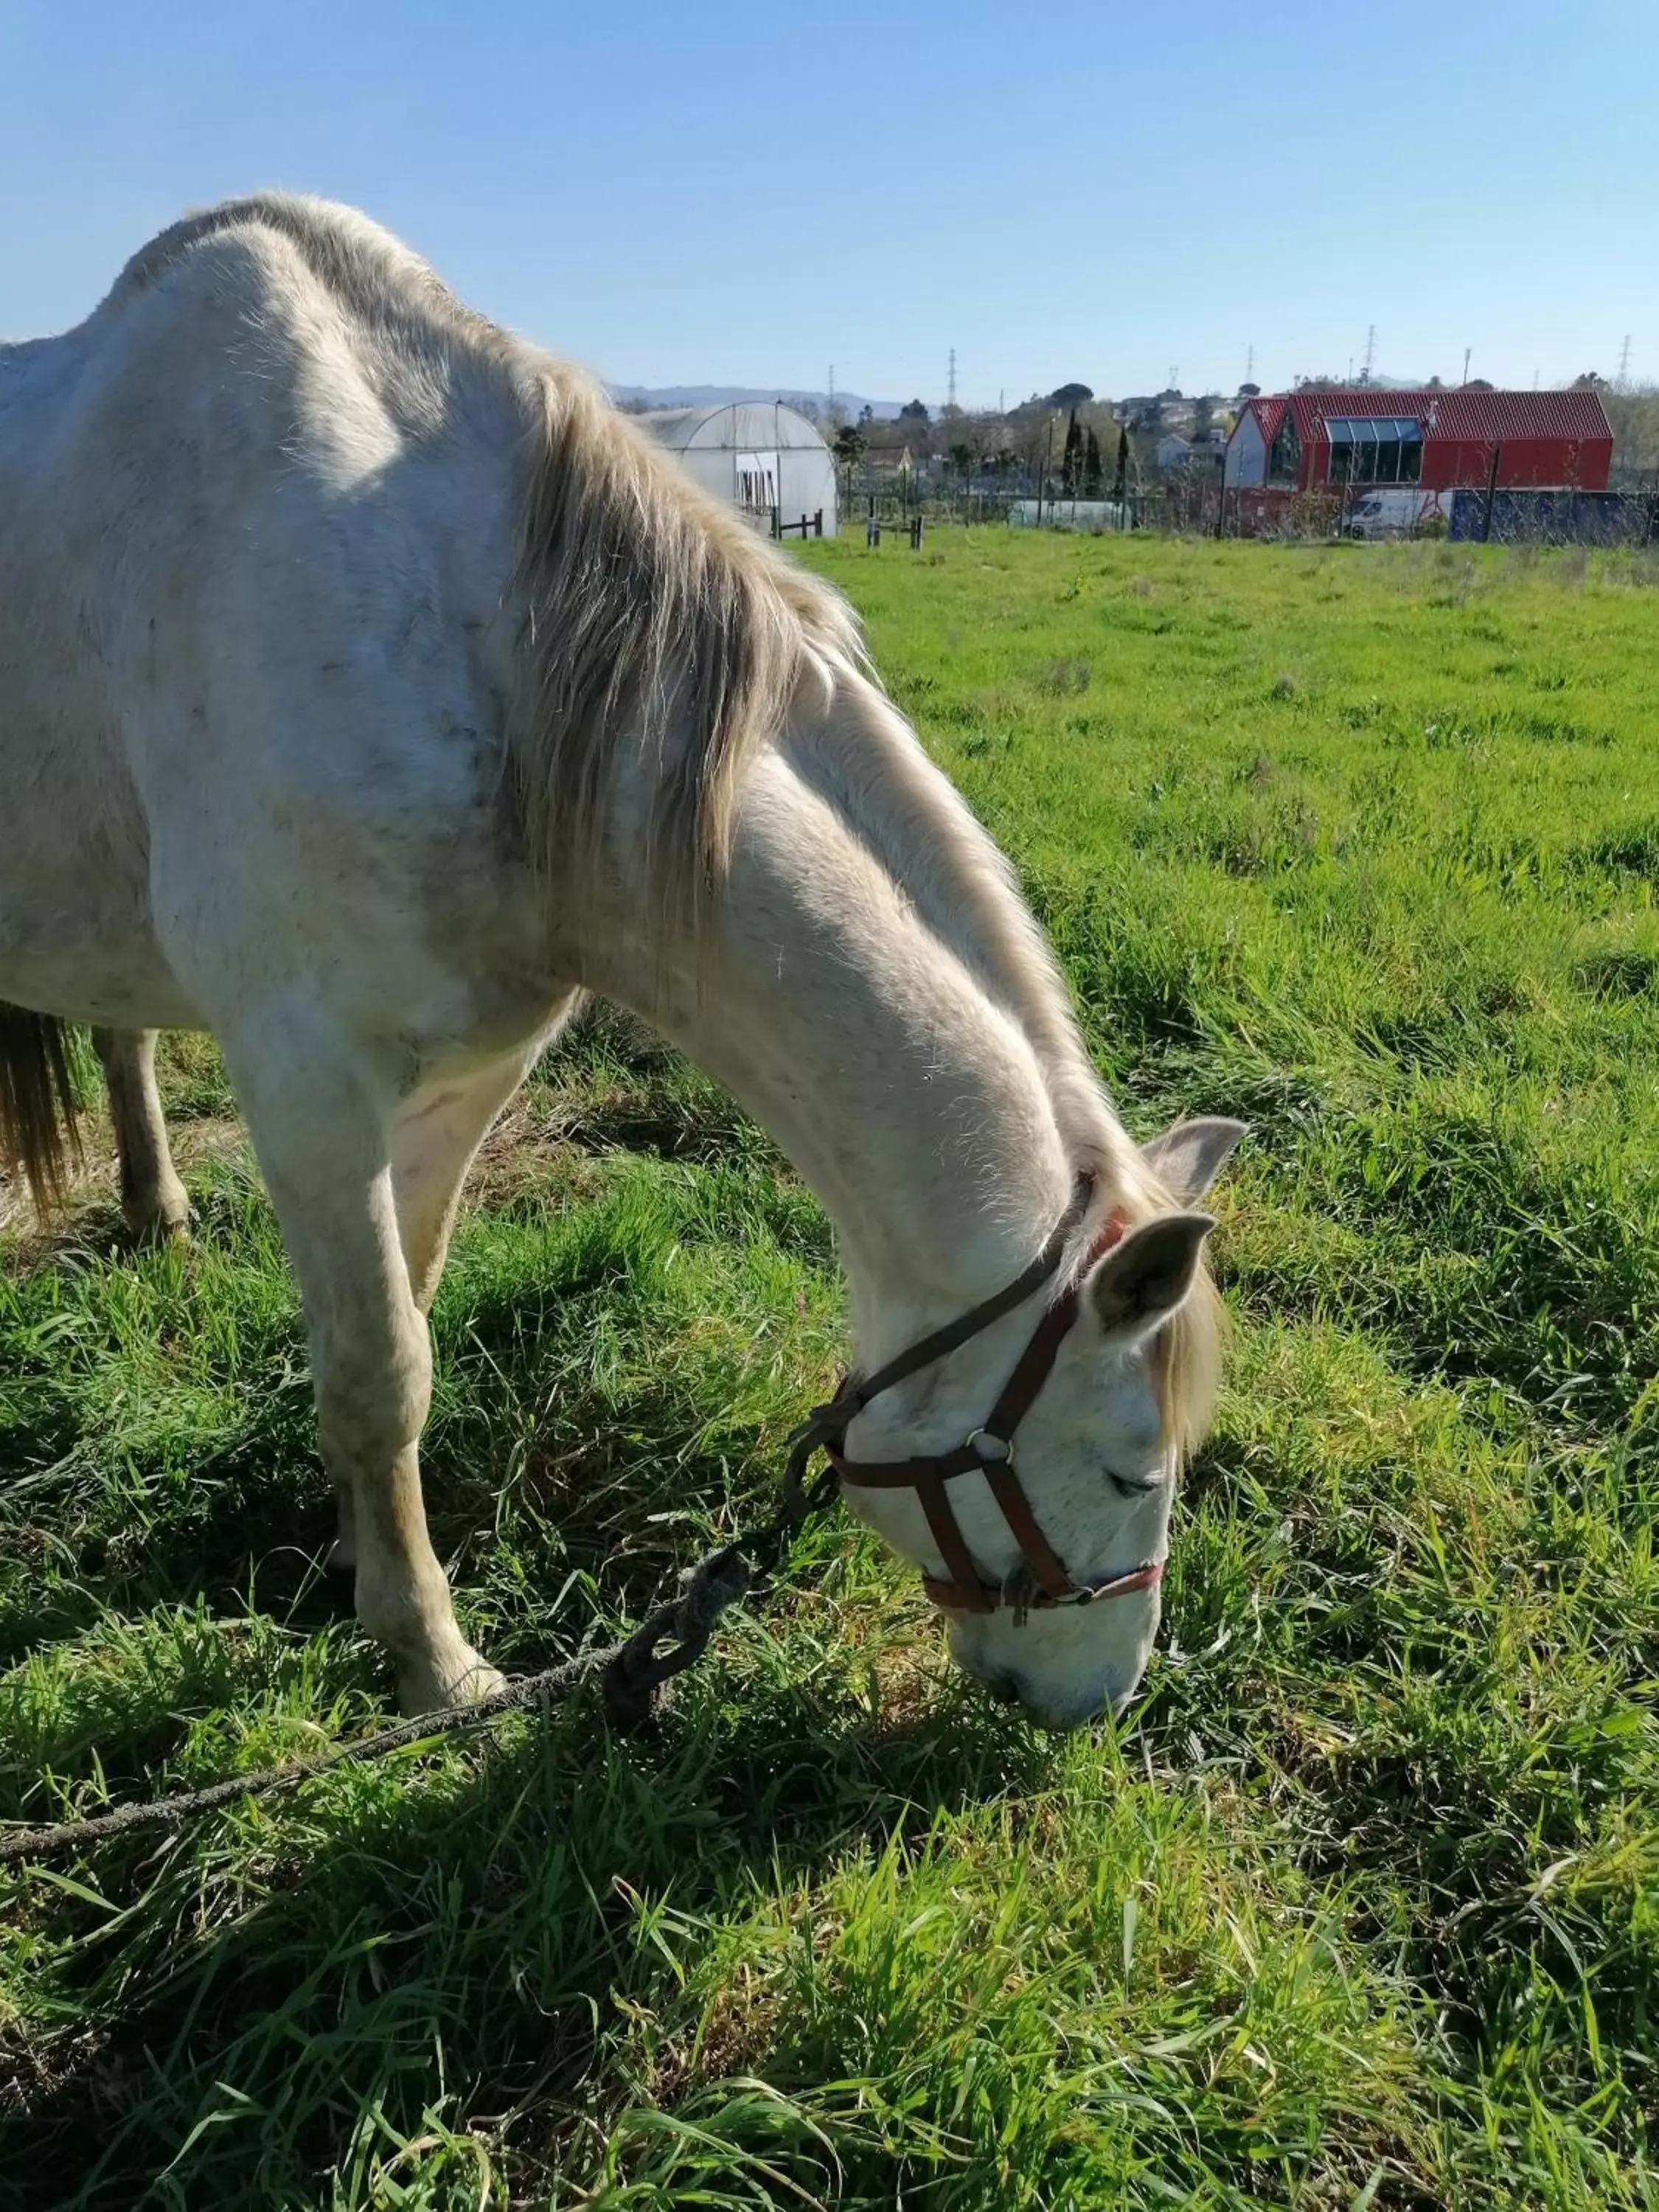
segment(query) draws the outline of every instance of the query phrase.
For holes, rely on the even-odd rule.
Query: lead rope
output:
[[[834,1468],[805,1485],[800,1438],[817,1419],[815,1413],[793,1435],[782,1504],[767,1522],[712,1551],[683,1573],[676,1595],[658,1605],[629,1636],[512,1682],[502,1690],[471,1705],[416,1717],[314,1757],[57,1825],[0,1829],[0,1864],[47,1856],[146,1828],[177,1828],[191,1818],[231,1802],[280,1796],[341,1765],[365,1763],[422,1741],[478,1729],[515,1710],[572,1696],[592,1676],[599,1676],[605,1710],[614,1726],[635,1730],[653,1716],[659,1687],[699,1660],[722,1615],[779,1569],[804,1525],[834,1503]]]

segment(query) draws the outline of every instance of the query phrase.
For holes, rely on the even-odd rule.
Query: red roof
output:
[[[1413,390],[1365,387],[1340,390],[1302,391],[1251,400],[1265,441],[1271,444],[1288,405],[1303,443],[1323,441],[1326,421],[1376,416],[1418,419],[1425,424],[1425,440],[1475,443],[1537,440],[1612,441],[1612,429],[1600,393],[1592,388],[1549,391],[1500,391],[1459,387]]]

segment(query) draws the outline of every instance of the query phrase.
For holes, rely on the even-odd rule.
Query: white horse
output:
[[[416,1459],[431,1378],[427,1318],[466,1169],[490,1123],[586,990],[633,1006],[729,1086],[781,1143],[834,1218],[867,1369],[1000,1290],[1054,1239],[1054,1272],[1011,1310],[852,1415],[841,1448],[862,1468],[959,1447],[986,1416],[1058,1286],[1081,1293],[1018,1438],[1022,1496],[1075,1595],[1117,1591],[1099,1605],[1000,1603],[1023,1556],[989,1474],[951,1480],[957,1529],[977,1580],[966,1590],[915,1488],[859,1486],[851,1502],[943,1589],[956,1656],[1049,1723],[1073,1723],[1129,1696],[1151,1650],[1178,1459],[1207,1418],[1219,1335],[1198,1201],[1240,1133],[1230,1121],[1182,1124],[1143,1152],[1126,1137],[1086,1058],[1054,968],[1003,861],[869,675],[848,610],[687,481],[579,372],[470,313],[394,239],[349,210],[272,194],[189,217],[138,254],[90,319],[69,334],[0,350],[0,1136],[44,1191],[54,1176],[63,1022],[125,1032],[134,1125],[161,1129],[138,1031],[179,1024],[217,1036],[301,1286],[325,1461],[337,1490],[361,1621],[393,1654],[412,1711],[489,1693],[501,1679],[462,1638],[425,1524]],[[183,1194],[163,1176],[145,1217],[179,1216]]]

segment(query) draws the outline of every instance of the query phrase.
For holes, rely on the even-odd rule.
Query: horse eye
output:
[[[1146,1480],[1139,1480],[1125,1477],[1109,1468],[1105,1470],[1108,1480],[1120,1495],[1128,1498],[1146,1496],[1158,1491],[1162,1486],[1161,1477],[1155,1477]]]

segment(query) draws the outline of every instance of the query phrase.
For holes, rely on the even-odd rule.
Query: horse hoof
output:
[[[507,1677],[474,1654],[467,1654],[468,1662],[453,1671],[447,1668],[441,1674],[431,1666],[405,1667],[399,1678],[399,1702],[402,1711],[412,1717],[425,1713],[462,1709],[485,1701],[507,1687]]]
[[[190,1240],[192,1217],[189,1200],[180,1187],[177,1193],[153,1205],[126,1209],[127,1226],[135,1243],[142,1247],[160,1247]]]

